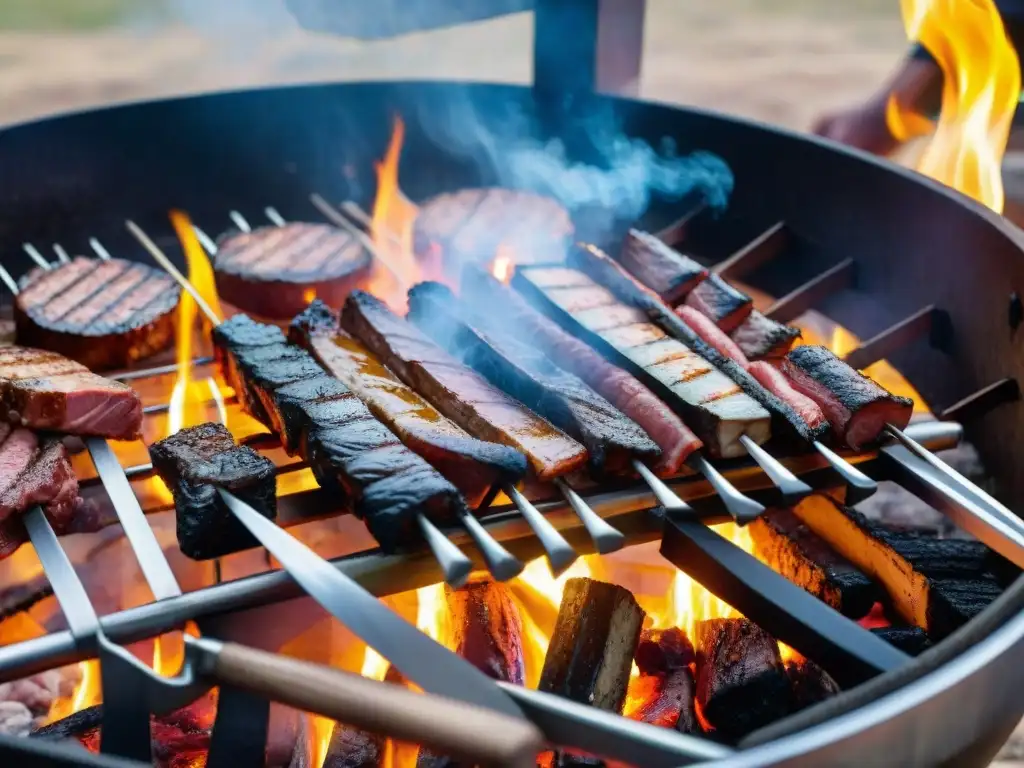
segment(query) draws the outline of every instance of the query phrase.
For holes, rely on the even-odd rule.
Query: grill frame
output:
[[[998,356],[1013,341],[994,331],[1006,326],[1005,315],[974,318],[970,303],[992,286],[1018,285],[1024,273],[1021,235],[994,214],[933,183],[860,154],[770,128],[707,113],[613,100],[586,101],[614,105],[632,135],[656,140],[659,130],[685,127],[688,144],[720,151],[741,178],[765,164],[764,155],[774,149],[792,157],[808,150],[816,168],[785,169],[787,184],[780,184],[778,169],[767,177],[774,195],[739,187],[732,211],[711,228],[696,218],[688,229],[695,247],[712,258],[733,252],[738,242],[781,218],[801,237],[795,254],[768,263],[746,277],[782,296],[795,281],[839,260],[834,250],[824,259],[830,226],[851,214],[842,208],[861,201],[903,212],[902,197],[914,201],[900,222],[885,222],[880,235],[887,247],[858,258],[857,285],[886,310],[865,319],[857,293],[847,290],[820,299],[819,307],[863,337],[933,304],[947,311],[954,329],[974,339],[990,337],[993,342],[980,352],[955,342],[947,354],[914,343],[891,357],[932,403],[947,404],[1004,378],[1019,378],[1021,355]],[[106,126],[105,147],[127,155],[140,142],[125,135],[148,126],[173,125],[167,118],[182,110],[187,124],[208,108],[242,121],[266,112],[275,99],[309,104],[346,93],[377,108],[376,126],[387,136],[383,104],[423,104],[460,88],[446,83],[308,86],[154,102],[41,121],[0,134],[0,169],[12,172],[12,182],[0,199],[12,214],[0,228],[0,244],[8,250],[41,232],[64,244],[96,234],[108,242],[96,222],[116,224],[123,215],[139,215],[125,205],[82,211],[72,204],[86,190],[107,201],[101,190],[126,178],[132,183],[119,188],[121,204],[149,189],[146,222],[155,222],[167,207],[195,208],[175,197],[202,183],[203,176],[174,176],[168,189],[153,192],[151,182],[159,178],[143,160],[130,170],[120,166],[104,174],[104,153],[83,155],[84,146],[64,145],[48,160],[45,150],[56,136],[93,136],[88,127]],[[1024,619],[1011,617],[1024,605],[1024,584],[1018,583],[969,627],[899,673],[899,683],[922,674],[911,686],[861,706],[865,686],[839,698],[834,708],[861,707],[834,720],[731,758],[729,764],[784,764],[798,756],[821,761],[867,759],[883,748],[892,757],[909,730],[926,734],[931,716],[942,713],[941,724],[921,751],[904,755],[915,764],[946,760],[975,745],[980,756],[997,748],[1006,721],[1017,719],[1024,704],[1013,700],[1024,643]],[[909,233],[910,241],[934,245],[951,241],[982,243],[978,284],[966,292],[954,281],[933,291],[922,281],[913,282],[901,299],[902,280],[929,266],[916,256],[913,265],[887,261],[897,241]],[[1016,434],[1021,409],[1015,405],[984,414],[967,428],[988,464],[995,440]],[[532,98],[526,89],[475,84],[464,87],[476,101],[526,103]],[[251,583],[218,586],[217,607],[239,611],[253,596]],[[33,642],[32,663],[52,662],[68,649],[61,636],[49,636]],[[826,197],[831,188],[820,179],[834,172],[849,183],[842,193],[811,213],[801,201]],[[1009,451],[989,469],[1010,488],[1009,500],[1020,504],[1018,479],[1008,473]],[[964,723],[959,701],[988,685],[975,721]],[[278,122],[271,167],[289,154],[288,131]],[[923,374],[934,366],[944,372],[955,366],[954,355],[965,368],[957,378],[925,380]],[[308,194],[310,183],[297,184],[304,165],[299,162],[285,188]],[[270,574],[266,589],[287,595],[287,576]],[[140,612],[104,622],[139,630]],[[0,670],[25,669],[11,663],[13,647],[0,650]],[[930,672],[929,663],[962,648],[948,663]],[[205,195],[223,208],[222,184]],[[573,112],[561,114],[560,123],[570,132]],[[163,166],[153,144],[144,155]],[[366,563],[356,556],[345,565],[357,569]],[[69,221],[62,221],[61,211],[76,212]],[[862,236],[845,245],[856,251]],[[423,153],[423,136],[412,144]],[[754,139],[755,147],[744,147],[743,138]],[[75,166],[75,156],[93,158]],[[894,684],[888,675],[877,686]],[[110,249],[121,255],[124,242]]]

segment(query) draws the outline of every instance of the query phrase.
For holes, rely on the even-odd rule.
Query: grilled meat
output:
[[[660,295],[663,300],[674,306],[684,299],[696,286],[708,277],[708,271],[693,259],[676,251],[659,239],[649,233],[636,230],[629,230],[619,260],[632,275]]]
[[[623,325],[607,327],[607,315],[622,309],[622,304],[608,291],[587,278],[589,285],[578,284],[585,275],[578,272],[571,278],[576,284],[565,288],[552,285],[555,278],[546,267],[518,268],[512,284],[568,330],[587,340],[613,362],[624,367],[639,378],[678,413],[697,434],[711,455],[726,458],[746,455],[739,437],[745,433],[760,444],[770,438],[770,418],[768,412],[740,389],[736,384],[678,340],[669,337],[637,310],[621,318]]]
[[[589,246],[574,249],[570,260],[599,283],[610,289],[620,301],[630,307],[641,311],[653,322],[732,380],[748,395],[771,413],[773,420],[773,432],[778,436],[798,438],[802,444],[819,439],[828,431],[825,425],[814,427],[803,420],[798,412],[763,387],[742,367],[707,344],[678,316],[651,291],[638,282],[616,263],[596,248]]]
[[[729,336],[735,342],[749,360],[782,358],[801,335],[800,329],[776,322],[755,309],[748,316]]]
[[[473,296],[483,304],[502,307],[502,317],[562,368],[578,376],[644,429],[660,448],[662,454],[653,468],[664,477],[678,473],[687,457],[701,446],[701,442],[673,411],[630,373],[610,362],[584,342],[570,334],[528,304],[520,294],[503,285],[485,270],[475,266],[467,266],[463,273],[462,283],[465,294]],[[574,275],[579,273],[567,270]]]
[[[175,334],[175,316],[181,290],[168,274],[143,264],[117,259],[106,260],[76,257],[68,263],[62,263],[49,270],[38,268],[23,277],[14,310],[18,343],[59,353],[92,369],[105,370],[125,367],[169,346]]]
[[[213,262],[218,292],[222,299],[241,309],[266,317],[284,319],[291,318],[307,305],[310,292],[331,304],[340,304],[352,289],[359,286],[370,275],[371,257],[355,237],[344,230],[323,224],[295,222],[282,227],[270,226],[247,232],[233,231],[221,237]]]
[[[276,433],[290,454],[298,453],[308,462],[321,486],[339,495],[364,522],[385,551],[392,551],[418,540],[417,514],[423,513],[438,524],[451,524],[466,507],[456,488],[416,454],[404,446],[339,380],[326,374],[307,351],[282,342],[283,334],[277,327],[261,325],[239,314],[214,329],[214,339],[226,378],[239,394],[246,410]]]
[[[804,422],[813,430],[827,428],[828,422],[823,412],[813,400],[795,389],[783,373],[773,365],[764,361],[757,361],[749,364],[748,371],[765,388],[796,411]]]
[[[527,192],[500,188],[464,189],[434,197],[420,207],[414,224],[413,235],[414,250],[419,257],[431,261],[441,259],[451,275],[458,276],[464,263],[488,262],[499,254],[500,250],[507,249],[518,257],[537,262],[562,261],[574,229],[568,210],[554,200]]]
[[[229,510],[218,492],[222,488],[243,500],[266,518],[273,520],[277,517],[275,465],[250,448],[237,445],[229,431],[222,424],[206,423],[198,426],[186,428],[152,445],[149,450],[153,467],[172,493],[175,505],[177,537],[181,550],[186,556],[198,560],[214,558],[258,546],[258,542]]]
[[[914,403],[908,398],[893,395],[854,369],[823,346],[801,346],[791,351],[783,363],[783,370],[795,389],[816,402],[830,422],[837,439],[854,450],[858,450],[864,445],[875,440],[889,423],[902,430],[909,423]]]
[[[734,341],[719,328],[714,323],[711,319],[706,317],[691,307],[684,305],[675,310],[677,315],[705,342],[725,357],[731,359],[744,368],[748,368],[749,362],[746,357]]]
[[[559,368],[534,348],[499,330],[496,323],[487,323],[481,316],[470,313],[445,285],[428,282],[413,287],[409,293],[409,319],[456,357],[489,380],[493,385],[522,402],[579,441],[587,448],[591,469],[597,477],[607,472],[632,472],[630,459],[653,460],[660,454],[660,450],[644,431],[574,375]]]
[[[13,346],[0,348],[0,418],[12,424],[38,430],[60,432],[73,435],[89,435],[128,440],[137,438],[141,432],[143,412],[138,394],[130,386],[94,374],[82,365],[52,352]]]
[[[524,452],[538,479],[549,480],[580,468],[588,460],[585,448],[489,384],[483,377],[462,365],[404,319],[395,315],[378,299],[362,291],[351,293],[342,313],[342,326],[366,345],[372,352],[407,384],[426,397],[438,410],[472,435],[484,440],[504,443]]]
[[[708,279],[700,283],[688,295],[685,300],[686,305],[692,307],[713,321],[724,333],[732,333],[748,318],[753,308],[752,299],[731,286],[717,274],[710,274]]]
[[[490,489],[499,484],[518,481],[527,471],[525,456],[509,446],[475,439],[445,417],[371,355],[363,345],[341,330],[338,315],[317,299],[292,322],[289,336],[296,343],[307,349],[327,371],[343,383],[411,449],[425,459],[456,486],[473,509],[480,505]]]

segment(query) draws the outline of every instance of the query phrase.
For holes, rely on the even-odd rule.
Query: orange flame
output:
[[[941,112],[933,134],[918,163],[918,171],[971,197],[997,212],[1002,212],[1005,200],[1000,168],[1011,124],[1021,93],[1021,80],[1018,58],[993,0],[900,0],[907,36],[922,43],[939,65],[944,77]],[[909,106],[890,98],[887,108],[887,122],[893,135],[902,140],[927,133],[931,125]]]
[[[496,279],[505,284],[509,284],[512,278],[515,260],[514,253],[510,247],[503,245],[499,245],[494,259],[491,266],[491,273]]]

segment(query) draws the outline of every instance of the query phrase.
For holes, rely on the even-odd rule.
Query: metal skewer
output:
[[[819,441],[815,441],[812,446],[824,457],[831,467],[843,480],[846,486],[846,498],[845,503],[849,506],[853,506],[873,495],[878,490],[878,485],[874,480]]]
[[[287,222],[275,208],[268,205],[264,210],[264,214],[273,224],[279,227],[283,227],[286,226]]]
[[[94,237],[89,239],[89,244],[90,246],[100,259],[107,260],[111,260],[112,257],[108,250],[103,246],[97,238]]]
[[[423,513],[417,513],[417,522],[421,531],[426,531],[424,537],[442,568],[446,582],[455,587],[462,586],[472,569],[472,563]],[[469,515],[460,519],[467,531],[480,550],[489,567],[493,564],[496,578],[500,579],[499,574],[507,574],[506,579],[518,574],[524,566],[497,542]],[[168,258],[146,233],[133,222],[129,221],[125,223],[129,230],[158,263],[186,290],[196,299],[196,303],[212,325],[219,325],[221,320],[203,299],[188,279],[172,264]]]
[[[37,249],[30,243],[24,243],[22,247],[26,254],[39,266],[43,269],[48,271],[52,269],[52,265],[45,258],[38,249]]]
[[[405,290],[409,285],[404,275],[391,264],[379,251],[368,234],[353,224],[318,194],[314,193],[310,195],[310,202],[330,221],[345,230],[359,241],[375,259],[388,269]]]
[[[65,264],[70,263],[71,260],[69,255],[65,249],[58,243],[54,243],[52,247],[57,256],[57,257],[60,262]]]
[[[543,545],[552,572],[556,577],[563,572],[578,558],[578,554],[552,524],[534,506],[517,488],[510,484],[502,489],[516,507],[527,523]]]
[[[237,211],[233,210],[229,212],[229,216],[238,229],[243,232],[247,233],[251,232],[251,228],[246,219]]]
[[[765,510],[764,506],[740,493],[701,453],[695,453],[687,461],[704,476],[721,498],[724,504],[736,523],[742,526],[751,522],[761,515]]]
[[[740,441],[749,455],[761,468],[780,492],[783,504],[787,506],[793,505],[812,492],[811,487],[791,473],[787,468],[747,435],[740,435]]]

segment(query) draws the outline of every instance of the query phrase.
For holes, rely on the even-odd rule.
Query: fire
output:
[[[491,266],[491,274],[498,280],[507,285],[511,280],[513,273],[514,261],[514,254],[510,248],[500,244]]]
[[[306,288],[303,293],[303,300],[307,305],[313,302],[317,297],[316,290],[312,288]]]
[[[1022,90],[1018,58],[993,0],[901,0],[903,20],[909,38],[921,42],[941,67],[944,80],[940,115],[931,138],[917,164],[917,170],[973,198],[997,212],[1002,212],[1004,204],[1001,164],[1012,120]],[[887,122],[894,136],[903,140],[927,133],[933,127],[928,120],[913,112],[911,105],[904,105],[891,98],[887,106]]]

